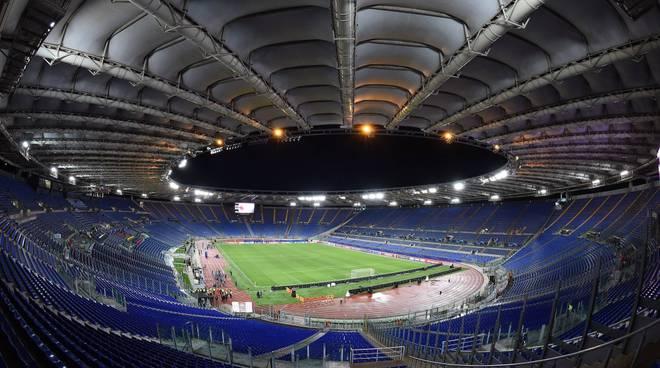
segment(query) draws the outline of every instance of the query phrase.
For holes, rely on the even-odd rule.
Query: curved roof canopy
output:
[[[660,9],[657,4],[634,20],[610,0],[471,0],[451,1],[387,0],[254,0],[238,1],[132,0],[126,1],[70,0],[53,20],[41,19],[49,28],[37,44],[21,46],[32,56],[10,91],[2,96],[0,116],[2,134],[16,144],[28,141],[31,157],[46,167],[57,166],[62,174],[75,176],[80,183],[170,198],[173,193],[164,178],[169,167],[183,156],[222,138],[226,143],[249,135],[270,134],[277,128],[286,128],[289,135],[317,130],[370,124],[390,130],[413,130],[471,140],[500,149],[517,158],[508,178],[480,183],[462,193],[466,200],[497,194],[503,198],[542,191],[555,192],[600,180],[604,184],[625,170],[633,175],[649,175],[660,144]],[[16,0],[5,2],[3,40],[15,37],[31,8],[31,2]],[[257,197],[265,201],[288,201],[285,197]],[[4,41],[0,46],[5,51],[19,47]],[[0,64],[6,71],[10,63],[3,57]],[[414,200],[401,194],[400,201]]]

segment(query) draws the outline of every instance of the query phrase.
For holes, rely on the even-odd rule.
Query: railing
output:
[[[356,349],[352,348],[350,350],[350,358],[349,360],[351,364],[384,361],[389,360],[402,361],[405,355],[405,346],[395,346],[393,347],[365,348],[360,348]]]
[[[578,359],[591,352],[600,351],[605,348],[609,348],[607,352],[604,356],[603,366],[607,367],[613,357],[612,353],[616,344],[622,342],[627,343],[634,337],[640,336],[637,346],[632,350],[632,354],[629,366],[636,367],[639,354],[645,342],[647,331],[657,326],[660,327],[660,318],[647,325],[625,335],[601,344],[574,352],[553,357],[523,362],[488,364],[480,364],[452,363],[428,360],[412,356],[408,357],[408,367],[435,368],[454,367],[471,368],[475,367],[496,368],[503,368],[536,367],[540,367],[547,363],[552,363],[552,366],[557,363],[569,359],[574,363],[573,359]]]

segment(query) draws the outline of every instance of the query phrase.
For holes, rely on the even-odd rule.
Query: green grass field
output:
[[[216,245],[228,261],[233,278],[238,287],[248,292],[256,303],[261,305],[294,303],[298,302],[285,291],[270,291],[270,286],[320,282],[351,278],[351,271],[357,269],[373,268],[376,275],[408,270],[424,267],[423,263],[366,253],[317,243],[277,244],[260,245],[254,244],[220,244]],[[444,269],[440,268],[384,277],[372,280],[342,284],[332,287],[298,288],[298,294],[304,297],[315,297],[331,295],[337,297],[345,296],[347,290],[362,286],[370,286],[386,282],[403,280],[414,277],[426,275]],[[264,297],[258,300],[255,293],[259,290],[264,291]]]

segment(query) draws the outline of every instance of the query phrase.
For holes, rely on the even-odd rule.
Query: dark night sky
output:
[[[212,155],[202,154],[190,160],[185,169],[175,169],[171,178],[184,185],[253,191],[340,191],[382,189],[442,183],[477,176],[496,169],[506,164],[506,159],[487,150],[458,143],[446,144],[442,140],[416,137],[379,135],[372,137],[353,135],[319,135],[303,137],[301,141],[289,143],[271,141],[266,144],[256,144]]]

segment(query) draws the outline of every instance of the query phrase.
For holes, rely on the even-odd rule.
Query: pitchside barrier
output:
[[[419,277],[416,277],[402,280],[389,282],[370,286],[365,287],[361,287],[353,289],[349,289],[348,291],[351,295],[358,294],[366,292],[390,287],[401,284],[405,284],[413,282],[424,281],[427,277],[430,278],[440,276],[452,273],[461,270],[461,267],[455,267],[450,269],[442,271]]]
[[[280,285],[275,285],[270,288],[274,291],[295,288],[299,289],[304,288],[316,287],[325,286],[332,283],[340,284],[364,281],[385,277],[393,276],[397,275],[410,273],[427,270],[438,267],[444,265],[441,263],[437,263],[426,266],[408,270],[400,271],[369,276],[360,277],[356,278],[342,279],[309,283],[298,284]]]

